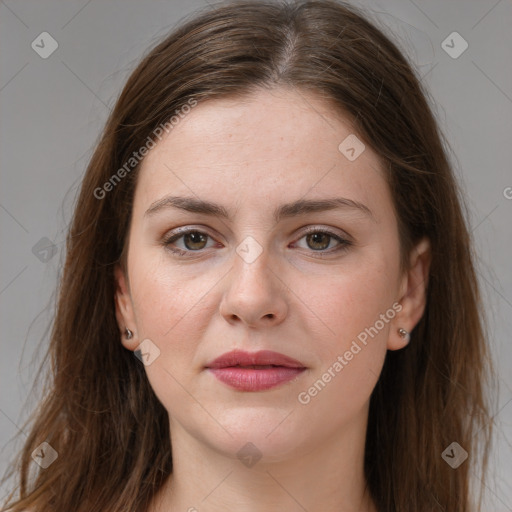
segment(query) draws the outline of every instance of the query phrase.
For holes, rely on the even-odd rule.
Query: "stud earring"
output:
[[[410,341],[410,336],[409,332],[402,328],[399,328],[398,331],[399,335],[403,338],[408,342]]]
[[[127,340],[128,338],[128,340],[133,338],[133,333],[130,329],[126,328],[125,331],[125,336]]]

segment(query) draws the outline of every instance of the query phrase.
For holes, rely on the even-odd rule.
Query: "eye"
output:
[[[312,227],[314,228],[308,228],[305,235],[300,238],[299,240],[305,239],[307,247],[314,252],[324,253],[328,253],[328,254],[342,250],[346,250],[352,243],[350,241],[331,231]],[[332,246],[333,239],[336,243],[333,250]]]
[[[180,255],[186,256],[191,252],[197,252],[206,248],[206,241],[211,238],[208,234],[196,229],[186,229],[176,233],[172,234],[163,241],[164,245],[171,251]],[[174,247],[172,244],[181,239],[183,239],[184,248]]]
[[[204,249],[208,248],[207,243],[208,239],[213,240],[211,236],[204,232],[197,229],[189,228],[180,230],[171,234],[163,240],[163,244],[167,249],[180,256],[186,257],[191,256],[194,252],[199,253]],[[331,231],[312,227],[307,229],[305,233],[298,241],[305,239],[307,248],[320,255],[329,254],[348,249],[352,242]],[[179,240],[182,244],[181,248],[175,245]],[[333,239],[337,244],[332,248]]]

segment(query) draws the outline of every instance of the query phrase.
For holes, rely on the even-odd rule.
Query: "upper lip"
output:
[[[266,366],[270,365],[294,368],[304,368],[305,366],[299,361],[277,352],[266,350],[251,353],[239,350],[233,350],[222,355],[207,364],[206,367],[215,369],[240,366]]]

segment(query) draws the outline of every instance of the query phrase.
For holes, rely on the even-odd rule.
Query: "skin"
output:
[[[410,269],[400,272],[397,223],[390,192],[377,155],[368,147],[351,162],[337,148],[354,131],[347,118],[335,114],[331,104],[310,92],[280,88],[253,92],[249,96],[201,102],[145,157],[138,179],[129,234],[127,268],[116,267],[116,309],[121,333],[128,327],[135,335],[129,340],[122,336],[122,344],[132,351],[146,338],[159,348],[161,354],[145,369],[153,390],[169,414],[174,471],[151,505],[150,511],[178,510],[225,511],[235,506],[238,511],[376,511],[364,488],[363,457],[370,396],[379,376],[387,350],[401,350],[408,342],[397,333],[399,326],[410,332],[423,315],[430,254],[429,242],[423,239],[409,255]],[[204,366],[218,356],[235,348],[248,351],[273,350],[301,361],[308,369],[291,382],[261,392],[241,392],[219,382]],[[347,351],[360,332],[373,325],[397,302],[402,309],[348,362],[307,404],[300,403],[297,396],[311,387]],[[275,207],[300,199],[322,199],[339,196],[363,203],[372,213],[372,217],[355,208],[342,208],[299,215],[276,222],[271,215]],[[199,198],[221,204],[233,215],[231,220],[169,208],[145,216],[150,207],[169,194]],[[192,226],[209,236],[201,239],[179,238],[171,246],[190,252],[191,257],[176,256],[165,245],[165,238],[178,227]],[[332,252],[339,244],[334,237],[315,239],[303,233],[306,226],[327,230],[353,241],[345,250]],[[247,263],[235,250],[250,235],[263,250],[253,262]],[[250,441],[262,458],[249,468],[237,458],[237,452]]]

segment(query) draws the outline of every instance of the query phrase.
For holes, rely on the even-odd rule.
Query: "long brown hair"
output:
[[[20,481],[4,511],[144,511],[173,469],[167,413],[152,391],[142,365],[122,346],[114,306],[114,266],[121,261],[129,225],[139,162],[111,179],[156,130],[190,102],[251,93],[256,88],[283,86],[316,92],[353,121],[359,137],[382,158],[397,214],[403,263],[414,243],[424,236],[431,240],[432,256],[425,313],[413,332],[408,347],[388,353],[382,373],[371,397],[365,456],[365,471],[370,493],[379,511],[422,512],[459,512],[475,510],[470,476],[480,455],[484,475],[492,427],[485,384],[492,374],[465,206],[447,156],[447,143],[439,129],[425,91],[415,71],[394,43],[357,8],[332,0],[287,2],[251,1],[226,2],[203,10],[184,22],[145,56],[128,80],[110,116],[84,176],[67,240],[67,253],[49,347],[50,375],[45,395],[31,423],[30,432],[16,466]],[[35,466],[30,453],[45,441],[60,455],[50,467],[29,475]],[[454,441],[469,453],[469,459],[455,470],[441,457],[444,450]]]

